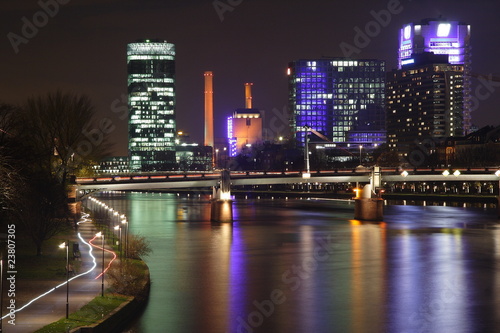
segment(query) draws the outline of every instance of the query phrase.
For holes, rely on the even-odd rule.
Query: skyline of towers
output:
[[[301,59],[291,62],[288,69],[289,101],[292,120],[292,132],[299,147],[304,147],[307,126],[325,136],[330,142],[331,147],[356,147],[362,145],[375,147],[387,141],[386,124],[386,97],[391,103],[389,109],[392,119],[396,114],[412,121],[416,119],[417,123],[408,124],[399,131],[392,130],[390,147],[402,147],[401,142],[407,140],[410,134],[435,137],[465,135],[470,129],[470,73],[471,62],[470,25],[461,22],[442,19],[425,19],[418,22],[403,25],[399,32],[398,69],[387,74],[391,81],[386,93],[385,61],[376,59],[324,58]],[[176,121],[175,116],[175,45],[164,40],[151,40],[145,39],[127,45],[127,54],[129,103],[131,108],[129,123],[129,153],[131,170],[146,171],[171,169],[175,162]],[[229,119],[229,152],[233,156],[246,144],[252,144],[262,139],[262,116],[259,110],[253,108],[252,93],[252,83],[245,83],[245,108],[236,110]],[[214,130],[213,71],[205,71],[204,110],[205,125],[204,136],[204,145],[214,147]],[[423,99],[423,87],[415,87],[427,81],[429,72],[434,74],[434,98],[445,99],[445,109],[440,109],[443,101],[435,99],[434,109],[415,108],[408,98]],[[424,66],[423,57],[429,52],[435,53],[435,67]],[[426,113],[416,117],[405,114],[416,109]],[[320,134],[311,136],[313,142],[320,142]],[[431,123],[423,125],[421,119],[425,119]],[[404,86],[406,94],[399,90]],[[404,78],[415,78],[410,82]],[[397,139],[399,135],[406,138]]]
[[[129,116],[129,154],[131,171],[144,171],[171,170],[175,165],[175,144],[176,128],[175,109],[176,105],[175,92],[175,45],[164,40],[144,39],[127,45],[128,93],[130,111]]]
[[[348,147],[353,144],[377,145],[386,142],[385,123],[385,61],[373,59],[322,58],[320,59],[302,59],[290,63],[288,68],[289,86],[289,100],[292,117],[292,128],[297,144],[303,148],[305,135],[304,127],[309,127],[325,136],[335,144],[343,145]]]

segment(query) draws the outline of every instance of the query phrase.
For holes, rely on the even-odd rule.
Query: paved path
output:
[[[58,286],[55,290],[35,301],[23,309],[15,313],[15,325],[10,325],[8,317],[3,319],[3,332],[8,333],[26,333],[33,332],[40,328],[65,317],[66,311],[66,287],[65,280],[61,281],[44,281],[36,282],[16,281],[16,306],[18,309],[29,302],[33,298],[43,294]],[[101,279],[95,279],[101,271],[102,259],[102,252],[98,249],[92,247],[92,253],[96,258],[97,267],[94,268],[94,260],[89,253],[89,246],[79,239],[74,239],[74,242],[78,241],[81,254],[81,263],[78,273],[76,271],[77,277],[69,282],[69,312],[71,313],[77,310],[101,293]],[[89,219],[86,223],[82,220],[78,228],[78,232],[86,243],[95,235],[96,231]],[[4,317],[6,313],[5,308],[9,299],[4,295]],[[105,262],[111,258],[110,253],[105,253]],[[72,257],[72,248],[70,243],[70,260]],[[81,276],[78,275],[90,271],[90,272]],[[99,245],[99,241],[93,242]]]

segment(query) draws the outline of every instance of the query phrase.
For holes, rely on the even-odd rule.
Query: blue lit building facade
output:
[[[426,52],[431,52],[437,55],[447,55],[449,64],[454,65],[463,65],[464,70],[463,95],[463,135],[470,133],[472,124],[471,121],[472,102],[471,97],[471,82],[470,78],[471,70],[471,26],[465,23],[443,19],[425,19],[419,22],[406,24],[401,28],[399,36],[399,43],[398,58],[399,70],[405,65],[413,64],[413,54],[422,54]]]
[[[289,64],[288,72],[289,82],[289,102],[292,115],[292,130],[295,134],[297,145],[303,147],[306,133],[304,127],[309,127],[325,136],[332,141],[327,147],[339,147],[349,150],[356,150],[362,145],[366,148],[373,147],[386,142],[385,121],[385,62],[373,59],[357,60],[341,58],[322,58],[318,59],[297,60]],[[311,142],[326,143],[313,135],[310,135]]]
[[[129,147],[130,167],[131,171],[150,171],[171,170],[175,168],[176,161],[175,144],[176,129],[175,108],[176,104],[175,91],[175,45],[164,40],[141,40],[127,45],[128,87],[128,94],[130,110],[129,117]]]

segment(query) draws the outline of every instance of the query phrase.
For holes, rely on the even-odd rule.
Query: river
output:
[[[127,332],[136,333],[172,332],[176,333],[209,332],[285,332],[289,333],[330,332],[497,332],[500,325],[500,233],[495,209],[487,207],[468,207],[393,205],[386,206],[384,222],[374,223],[353,220],[353,204],[346,201],[330,200],[238,199],[233,202],[234,224],[211,224],[208,197],[195,195],[122,193],[100,194],[100,199],[128,216],[131,233],[145,235],[154,251],[145,259],[150,268],[152,283],[149,302],[144,312]]]

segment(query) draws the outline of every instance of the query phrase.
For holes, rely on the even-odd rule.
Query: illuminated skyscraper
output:
[[[455,137],[463,135],[463,97],[464,65],[456,64],[449,64],[447,55],[437,55],[430,53],[415,54],[407,64],[403,64],[403,68],[388,73],[387,82],[387,131],[389,148],[397,152],[402,156],[406,156],[413,149],[419,145],[431,142],[435,138]]]
[[[175,108],[176,104],[175,95],[175,45],[164,40],[141,40],[127,45],[128,88],[129,105],[131,109],[129,116],[129,147],[130,167],[131,171],[146,171],[171,170],[175,164],[175,139],[176,131]]]
[[[292,124],[298,146],[304,146],[305,126],[309,127],[325,136],[337,146],[347,148],[362,145],[369,146],[384,143],[386,139],[385,126],[385,65],[384,61],[371,59],[359,60],[340,58],[321,58],[323,59],[301,60],[290,63],[288,68],[289,82],[289,96],[290,108],[293,114]]]
[[[465,134],[470,133],[471,121],[471,83],[470,79],[471,69],[471,46],[470,42],[471,34],[471,27],[465,23],[443,19],[426,19],[416,23],[411,23],[404,25],[400,31],[399,40],[399,51],[398,55],[399,70],[404,65],[413,62],[412,54],[421,54],[425,52],[431,52],[438,55],[447,55],[450,65],[463,65],[464,69],[463,96],[464,100],[463,107],[463,129]]]

